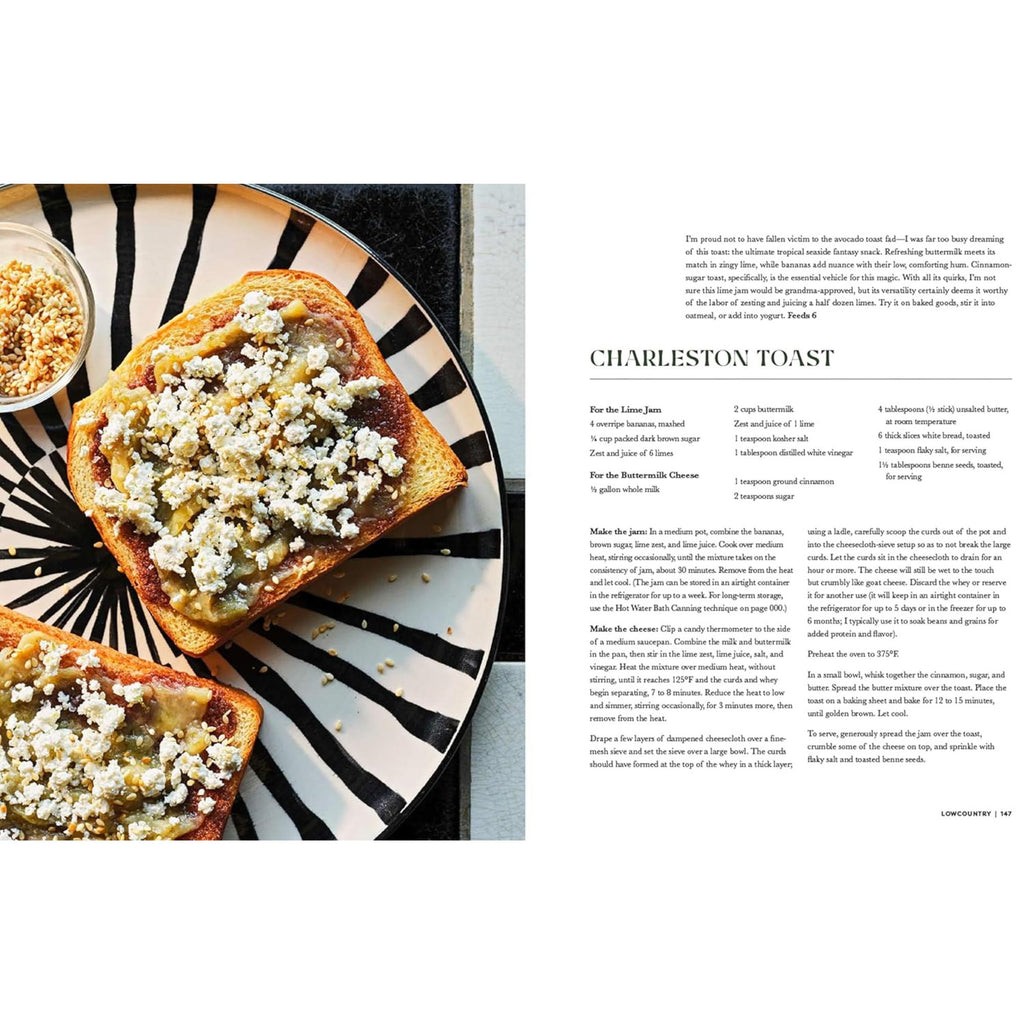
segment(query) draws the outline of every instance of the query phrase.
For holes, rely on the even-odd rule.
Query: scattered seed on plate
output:
[[[446,631],[449,636],[453,634],[453,632],[452,627],[448,626]]]
[[[321,684],[325,686],[334,680],[334,676],[330,673],[327,673],[322,676]]]
[[[34,571],[34,575],[37,577],[41,576],[42,572],[42,568],[41,567],[37,567]]]
[[[400,698],[404,696],[404,688],[399,688],[394,691],[396,697]]]
[[[449,556],[451,553],[450,549],[446,548],[442,548],[439,553],[443,556]]]
[[[16,547],[12,545],[8,549],[9,555],[13,557],[17,555],[17,551]]]
[[[421,573],[421,578],[424,583],[429,583],[431,578],[429,574],[425,573]]]
[[[392,629],[393,627],[393,632],[396,633],[399,631],[399,624],[395,623],[394,623]]]
[[[387,577],[387,582],[392,583],[390,582],[395,582],[398,578],[397,574],[392,574]],[[13,549],[11,549],[11,550],[13,554]]]
[[[395,662],[390,658],[386,658],[384,664],[389,667],[395,667]]]
[[[328,654],[333,657],[336,657],[338,653],[336,649],[332,648],[328,649]]]
[[[334,726],[334,730],[339,732],[342,731],[342,722],[340,719],[335,722]]]
[[[267,665],[263,665],[258,669],[259,674],[263,674],[267,673],[268,669]]]
[[[378,672],[378,673],[383,674],[384,672],[384,667],[383,663],[378,663],[376,667]]]
[[[93,547],[99,549],[97,548],[101,548],[104,546],[104,542],[102,540],[98,540],[100,541],[94,542]]]
[[[362,629],[366,629],[368,624],[367,620],[363,619],[361,623],[361,627]]]

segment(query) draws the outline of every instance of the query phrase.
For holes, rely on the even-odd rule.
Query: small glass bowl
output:
[[[58,276],[66,283],[77,301],[83,317],[83,329],[80,347],[73,361],[61,375],[43,389],[24,396],[11,396],[0,394],[0,413],[12,412],[30,407],[50,397],[64,389],[84,362],[92,339],[95,321],[94,296],[88,279],[81,265],[71,251],[53,237],[26,225],[0,221],[0,269],[16,259]]]

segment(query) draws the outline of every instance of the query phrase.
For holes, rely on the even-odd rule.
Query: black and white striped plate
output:
[[[85,367],[64,393],[24,412],[0,415],[0,603],[72,632],[154,661],[217,678],[257,696],[266,716],[225,838],[292,839],[374,838],[392,831],[442,770],[466,727],[489,672],[502,612],[506,575],[503,481],[483,406],[454,346],[407,286],[360,243],[336,226],[276,195],[245,186],[16,186],[0,189],[0,218],[47,230],[75,252],[92,284],[96,302],[96,329]],[[346,564],[343,577],[315,584],[283,606],[284,617],[240,633],[230,647],[202,660],[184,656],[156,626],[69,495],[65,458],[71,405],[103,382],[135,343],[190,304],[232,283],[250,269],[290,267],[319,273],[345,292],[363,316],[393,370],[469,469],[469,487],[414,518]]]

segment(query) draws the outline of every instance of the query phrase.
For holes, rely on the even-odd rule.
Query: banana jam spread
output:
[[[155,348],[149,378],[118,389],[100,432],[93,462],[98,482],[94,499],[98,508],[145,539],[162,590],[174,610],[217,629],[243,617],[264,588],[273,589],[290,573],[309,570],[317,545],[343,544],[359,534],[358,520],[386,517],[398,499],[405,460],[397,451],[403,431],[399,396],[382,395],[383,379],[358,375],[359,353],[354,350],[344,325],[325,315],[311,313],[300,299],[278,306],[263,292],[249,292],[234,317],[185,346]]]
[[[16,646],[0,649],[0,839],[173,839],[194,830],[217,804],[213,796],[243,764],[243,754],[223,730],[234,731],[220,719],[216,728],[203,720],[221,712],[210,690],[200,686],[173,688],[158,681],[121,683],[107,678],[94,651],[75,656],[66,646],[49,640],[39,633],[27,633]]]

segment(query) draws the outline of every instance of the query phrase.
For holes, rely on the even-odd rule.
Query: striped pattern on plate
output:
[[[455,347],[404,283],[356,239],[311,212],[268,192],[245,186],[21,185],[0,189],[0,218],[48,231],[75,252],[91,282],[96,301],[96,329],[86,363],[64,393],[29,410],[0,416],[0,603],[54,625],[144,658],[220,680],[256,695],[265,708],[265,720],[225,838],[262,839],[376,838],[393,830],[450,759],[481,694],[493,656],[504,603],[506,526],[503,481],[486,415]],[[350,561],[332,578],[317,582],[217,652],[203,659],[184,656],[158,628],[69,494],[65,458],[71,406],[101,383],[137,342],[187,306],[259,268],[293,267],[321,274],[350,297],[398,377],[469,469],[469,486],[408,521]]]

